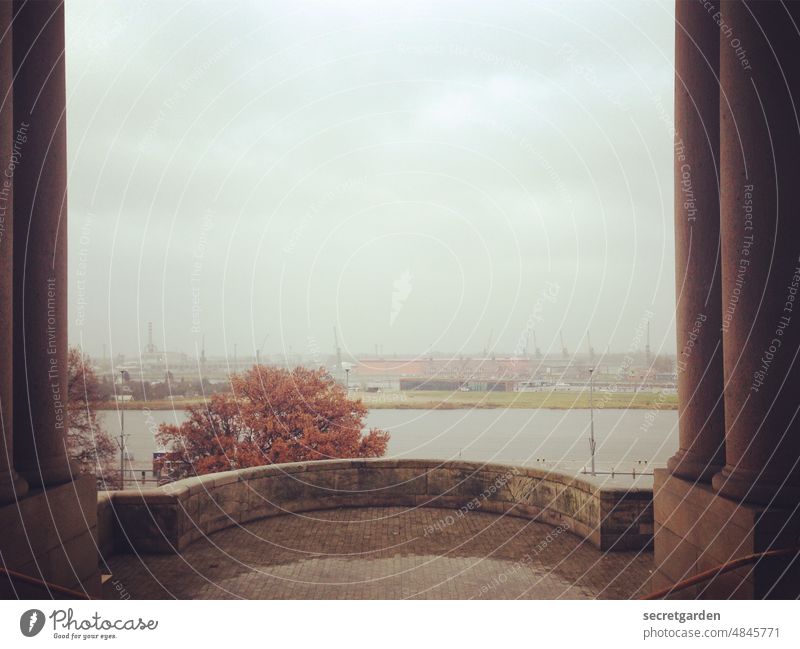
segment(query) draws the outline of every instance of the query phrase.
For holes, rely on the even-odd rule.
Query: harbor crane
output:
[[[336,326],[334,324],[333,329],[334,341],[334,345],[336,356],[336,368],[338,372],[342,372],[342,365],[341,350],[338,339],[338,335]]]

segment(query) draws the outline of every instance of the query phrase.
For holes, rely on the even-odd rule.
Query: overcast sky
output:
[[[641,340],[641,321],[650,315],[653,351],[674,352],[674,275],[672,209],[673,0],[612,2],[512,1],[330,0],[325,2],[73,0],[67,3],[67,44],[70,241],[70,341],[99,356],[104,343],[116,353],[133,354],[146,343],[146,323],[153,320],[158,348],[193,352],[204,333],[207,354],[252,354],[265,338],[264,352],[330,353],[334,324],[347,351],[406,355],[438,350],[460,353],[479,352],[489,344],[500,354],[520,350],[533,327],[542,350],[558,351],[560,329],[570,350],[585,348],[588,328],[595,349],[625,349]]]

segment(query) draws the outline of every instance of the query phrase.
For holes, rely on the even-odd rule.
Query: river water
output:
[[[567,470],[578,470],[588,465],[590,412],[585,410],[507,409],[463,410],[400,410],[380,409],[370,411],[366,426],[387,429],[391,434],[387,458],[439,459],[446,460],[459,459],[533,466],[557,467]],[[677,411],[657,410],[594,410],[597,470],[637,471],[663,466],[677,448]],[[184,420],[183,411],[131,411],[124,412],[128,449],[136,466],[148,465],[157,446],[154,435],[160,422],[179,423]],[[101,411],[101,418],[112,437],[119,435],[120,423],[117,411]]]

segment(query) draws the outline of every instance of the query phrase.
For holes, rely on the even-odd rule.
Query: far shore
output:
[[[550,409],[555,410],[588,409],[590,405],[590,394],[585,392],[468,392],[394,391],[373,393],[351,392],[351,398],[362,400],[369,409],[409,409],[432,410],[477,409]],[[677,410],[677,394],[665,392],[605,392],[597,390],[592,399],[594,409]],[[98,408],[104,410],[183,410],[190,406],[204,404],[204,397],[192,397],[144,401],[106,402],[99,404]]]

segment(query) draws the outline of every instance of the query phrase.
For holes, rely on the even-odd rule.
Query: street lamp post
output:
[[[349,392],[349,378],[350,368],[346,368],[345,370],[346,378],[346,388]]]
[[[124,398],[124,390],[126,377],[127,373],[125,369],[120,370],[121,382],[121,392],[123,396],[122,404],[120,408],[121,429],[118,443],[120,450],[120,490],[124,490],[124,458],[125,442],[124,419],[124,409],[125,405]]]
[[[596,476],[595,467],[595,456],[596,444],[594,432],[593,403],[593,374],[594,368],[590,368],[589,371],[590,395],[590,436],[589,440],[591,457],[591,475]]]
[[[124,401],[123,403],[121,413],[121,428],[119,445],[120,447],[120,490],[124,490],[124,450],[125,444],[124,440],[125,436],[124,429]]]

